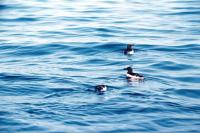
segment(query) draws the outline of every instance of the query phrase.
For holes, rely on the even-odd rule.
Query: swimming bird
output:
[[[102,93],[106,91],[107,91],[107,86],[105,85],[99,85],[95,86],[95,92]]]
[[[124,54],[127,55],[133,55],[134,51],[135,50],[131,47],[134,45],[128,44],[126,49],[124,50]]]
[[[128,68],[124,68],[124,70],[127,70],[127,75],[126,73],[127,79],[132,80],[143,80],[144,78],[145,77],[137,73],[134,73],[132,68],[130,67],[126,67]]]

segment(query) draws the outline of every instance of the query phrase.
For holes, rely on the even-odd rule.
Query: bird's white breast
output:
[[[145,77],[141,77],[134,75],[126,74],[127,77],[135,80],[143,80],[144,78]]]
[[[133,55],[134,51],[132,50],[133,51],[128,51],[127,54],[129,55]]]
[[[103,87],[101,91],[105,92],[106,90],[107,92],[107,87],[105,87],[107,86]]]

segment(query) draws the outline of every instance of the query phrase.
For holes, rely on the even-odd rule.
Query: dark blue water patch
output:
[[[171,33],[172,34],[179,33],[181,32],[175,29],[160,29],[146,28],[134,28],[134,30],[141,31],[148,33],[148,32],[152,33],[153,32],[158,33],[162,32],[163,33]]]
[[[94,56],[102,51],[97,49],[96,49],[91,46],[92,47],[79,47],[73,48],[70,50],[79,55],[93,56]]]
[[[195,51],[195,52],[200,50],[200,45],[198,44],[189,44],[185,45],[177,46],[171,47],[177,50],[186,51],[184,52],[189,51]]]
[[[48,133],[66,133],[66,131],[48,131]]]
[[[115,37],[117,36],[112,33],[103,33],[105,34],[101,33],[96,33],[95,35],[96,37],[100,37],[109,38]]]
[[[171,113],[169,112],[174,113],[179,113],[183,114],[188,113],[200,113],[200,106],[198,105],[191,105],[193,106],[186,105],[183,103],[178,103],[167,101],[152,101],[152,105],[153,104],[159,105],[159,109],[160,108],[166,112]]]
[[[72,59],[76,57],[74,57],[69,55],[59,55],[59,57],[57,58],[64,60],[68,59]],[[61,69],[62,69],[62,68],[61,67]]]
[[[143,38],[158,39],[166,39],[166,37],[158,35],[132,35],[128,37],[137,38],[142,39],[140,38],[144,39]]]
[[[15,55],[17,57],[28,57],[26,58],[33,56],[42,56],[52,54],[59,51],[65,51],[65,49],[69,49],[72,47],[63,44],[59,44],[53,43],[51,44],[44,44],[33,46],[21,46],[14,50],[15,51],[9,52],[9,51],[5,54],[8,55],[12,56]]]
[[[48,87],[49,91],[50,90],[52,91],[46,95],[45,98],[55,97],[59,97],[69,95],[76,93],[80,93],[84,92],[84,91],[83,87],[76,87],[78,86],[77,82],[72,83],[66,82],[67,83],[62,83],[63,85],[63,87]],[[74,85],[73,87],[68,87],[71,83],[72,84]],[[75,86],[74,83],[75,84],[76,83],[76,84]]]
[[[154,81],[158,81],[164,85],[167,85],[171,87],[172,86],[177,85],[177,81],[181,80],[177,78],[179,78],[180,77],[175,77],[168,75],[170,74],[163,76],[161,75],[163,74],[156,75],[155,73],[155,75],[149,78],[149,75],[147,78],[148,81],[152,81],[150,80]],[[183,82],[183,84],[190,83],[190,81],[186,82]]]
[[[23,9],[29,9],[30,11],[30,7],[20,4],[14,2],[6,3],[6,1],[1,1],[0,4],[0,13],[1,11],[5,13],[6,13],[6,11],[14,10]]]
[[[66,120],[65,121],[63,124],[65,125],[69,125],[67,126],[71,125],[75,126],[73,125],[78,126],[90,126],[90,123],[85,122],[80,120],[79,121],[71,120],[70,121]]]
[[[52,76],[48,76],[49,80],[50,78],[49,82],[54,83],[54,82],[57,83],[68,83],[68,85],[72,84],[76,84],[76,81],[75,83],[74,79],[66,77],[62,77]]]
[[[148,46],[149,48],[147,49],[152,50],[153,50],[161,52],[177,53],[182,52],[187,53],[191,51],[196,52],[200,50],[200,45],[198,44],[188,44],[184,45],[170,46]]]
[[[32,125],[27,125],[22,127],[21,127],[17,129],[16,128],[16,132],[43,132],[47,130],[48,129],[40,126]]]
[[[2,4],[0,2],[0,12],[6,10],[15,9],[20,7],[18,6],[14,5],[16,6],[12,5],[8,5]]]
[[[200,35],[200,30],[195,28],[196,29],[191,29],[187,31],[190,32],[190,35]]]
[[[32,56],[42,56],[52,54],[52,51],[48,51],[43,49],[40,49],[36,47],[32,47],[31,46],[27,47],[22,47],[17,50],[16,50],[12,52],[7,53],[7,55],[14,56],[16,56],[16,58],[23,57],[28,57],[30,58]]]
[[[199,24],[200,22],[200,20],[188,20],[188,22],[196,23]]]
[[[185,64],[179,64],[174,62],[168,61],[161,61],[161,62],[153,64],[149,67],[151,67],[162,70],[175,71],[192,70],[191,69],[192,69],[195,70],[193,69],[197,69],[199,68],[193,65]]]
[[[8,118],[10,117],[4,118],[3,116],[3,119],[1,115],[0,120],[0,127],[2,127],[6,126],[5,127],[9,125],[13,127],[13,128],[19,126],[23,126],[27,124],[25,123],[23,123],[17,120],[12,119],[14,118]],[[1,131],[1,128],[0,129]],[[8,129],[7,128],[7,130],[8,130]]]
[[[123,53],[124,48],[126,48],[126,45],[125,44],[121,44],[116,42],[116,43],[114,42],[102,44],[103,43],[99,44],[101,43],[91,42],[93,43],[87,43],[83,44],[86,46],[84,47],[75,47],[71,49],[71,51],[76,52],[78,54],[82,55],[93,56],[104,53],[112,53],[114,52]]]
[[[6,9],[10,7],[9,6],[1,4],[0,5],[0,10]]]
[[[68,89],[64,88],[65,89],[61,88],[63,89],[60,88],[58,89],[54,89],[56,93],[52,93],[45,96],[44,99],[56,98],[61,97],[62,97],[68,93],[69,95],[69,93],[72,94],[74,90],[75,89],[70,89],[72,88]]]
[[[137,125],[139,127],[146,129],[147,132],[156,131],[157,131],[156,127],[150,122],[141,122],[134,124]]]
[[[162,13],[158,15],[166,15],[169,16],[167,15],[172,16],[192,16],[199,15],[200,13],[200,11],[184,11],[180,12],[168,13]]]
[[[127,61],[116,61],[110,60],[108,59],[104,64],[108,66],[122,66],[123,65],[124,66],[130,63]],[[118,70],[116,70],[116,69],[114,70],[119,72],[119,70],[125,69],[123,68],[118,68]]]
[[[70,49],[76,46],[71,46],[65,43],[50,43],[48,44],[44,44],[40,47],[42,48],[47,48],[51,51],[64,50]],[[41,46],[37,46],[39,47]]]
[[[38,85],[34,85],[29,83],[29,84],[22,83],[18,85],[1,85],[0,94],[2,96],[21,96],[26,95],[26,96],[41,95],[39,94],[43,95],[44,93],[44,95],[50,93],[48,94],[52,93],[52,92],[51,88],[46,87],[48,86]]]
[[[175,80],[178,81],[186,83],[194,83],[199,84],[200,82],[200,77],[198,76],[189,76],[185,75],[187,76],[177,77],[170,77],[170,78]]]
[[[117,24],[124,24],[128,23],[128,20],[116,20],[112,23]]]
[[[200,90],[198,89],[178,89],[173,91],[175,92],[173,93],[183,96],[193,98],[198,98],[196,99],[200,98]]]
[[[120,127],[116,129],[104,129],[101,131],[97,133],[129,133],[133,132],[131,133],[138,132],[149,132],[156,131],[156,129],[155,128],[151,126],[147,127],[147,125],[151,125],[148,123],[149,124],[145,123],[147,124],[143,124],[146,125],[146,127],[140,127],[130,128],[132,127],[124,128],[120,128]]]
[[[117,103],[114,104],[118,104],[120,105],[103,105],[94,107],[94,110],[100,110],[97,108],[101,108],[103,109],[98,112],[94,112],[93,111],[93,116],[96,113],[96,114],[105,115],[117,115],[134,114],[144,114],[142,115],[146,114],[161,113],[161,112],[164,113],[169,113],[170,111],[158,106],[158,107],[153,106],[145,107],[141,107],[137,105],[126,105],[122,103],[123,104],[119,104],[121,102],[117,102]],[[137,104],[144,102],[145,101],[136,101],[138,102]],[[124,101],[125,97],[124,99],[119,99]],[[91,113],[89,112],[88,112],[89,114]],[[106,104],[105,102],[104,104]]]
[[[104,3],[112,4],[116,4],[119,3],[113,0],[107,1],[108,0],[103,0]]]
[[[47,116],[51,115],[52,117],[57,115],[55,114],[57,113],[55,113],[52,111],[46,110],[41,108],[35,107],[30,107],[26,110],[24,107],[24,111],[28,113],[29,114],[34,115],[34,117],[39,118],[47,119],[46,118],[48,119],[49,117]]]
[[[197,41],[199,39],[191,38],[186,38],[182,39],[177,39],[177,41],[186,42],[193,41]],[[199,22],[200,22],[200,21],[199,20]]]
[[[179,124],[178,123],[174,121],[169,118],[159,118],[161,119],[153,120],[154,124],[155,123],[159,125],[159,126],[166,127],[170,127],[179,126]]]
[[[19,48],[21,46],[15,45],[14,45],[7,43],[1,43],[0,47],[0,51],[11,50]]]
[[[87,63],[91,64],[90,63],[93,65],[104,65],[110,62],[106,59],[90,59],[86,61],[88,62]]]
[[[138,44],[133,42],[134,46],[134,48],[138,49],[137,48],[140,50],[145,52],[146,51],[150,51],[158,48],[159,46],[160,45],[155,45],[147,43]]]
[[[90,27],[73,27],[73,28],[69,27],[64,29],[65,31],[73,31],[73,32],[78,31],[79,32],[78,34],[74,34],[74,35],[79,36],[80,35],[83,35],[79,33],[85,33],[85,34],[87,33],[89,35],[89,33],[91,33],[94,32],[94,29]],[[73,34],[73,33],[70,33],[70,34]],[[65,34],[67,34],[65,33]],[[66,36],[68,36],[66,35]]]
[[[177,4],[175,3],[180,4],[188,4],[195,5],[199,5],[199,1],[197,0],[183,0],[185,1],[179,0],[175,0],[177,1],[173,1],[170,3],[174,3]]]
[[[12,23],[21,22],[32,22],[39,21],[39,18],[30,18],[26,17],[23,17],[19,18],[11,18],[13,19],[9,18],[0,18],[0,22],[14,22]]]
[[[0,29],[0,33],[5,33],[9,30],[4,30]],[[2,40],[0,40],[0,41],[4,41]]]
[[[48,90],[49,88],[52,92],[53,93],[76,93],[76,92],[80,93],[84,92],[87,88],[91,88],[92,86],[88,83],[90,82],[86,83],[82,82],[80,84],[79,80],[75,80],[75,79],[82,78],[87,78],[84,76],[71,76],[75,78],[73,79],[65,77],[59,78],[61,77],[57,78],[59,77],[51,77],[51,79],[47,82],[52,83],[56,85],[57,84],[61,85],[61,84],[64,86],[60,87],[48,87]]]
[[[101,107],[96,106],[98,107],[94,107],[94,109],[90,111],[87,111],[87,114],[90,115],[123,115],[127,114],[131,112],[135,112],[134,109],[133,109],[129,107],[111,107],[113,106],[107,107],[102,107],[102,109],[99,108]],[[99,110],[98,112],[95,110]]]
[[[44,101],[40,102],[33,103],[29,101],[21,103],[18,104],[23,107],[21,108],[26,111],[24,112],[30,112],[28,111],[32,112],[32,108],[33,110],[35,109],[37,109],[34,111],[38,112],[36,111],[37,110],[48,109],[46,110],[48,111],[54,111],[58,113],[56,110],[57,109],[61,111],[65,111],[70,110],[70,108],[68,104],[58,103],[60,102],[53,102],[51,101],[47,102],[49,101],[44,99],[42,100]],[[45,115],[44,113],[43,115]]]
[[[171,107],[172,108],[184,108],[184,106],[178,103],[166,101],[163,101],[159,102],[155,102],[158,103],[161,105],[168,106],[170,110]]]
[[[27,113],[29,115],[31,115],[32,119],[36,119],[36,120],[38,119],[48,121],[60,121],[62,122],[67,119],[66,118],[67,116],[71,116],[69,115],[74,113],[70,111],[74,111],[74,109],[68,107],[68,105],[64,105],[60,103],[52,103],[44,104],[46,103],[42,103],[40,104],[33,104],[30,106],[24,106],[22,107],[23,111]]]
[[[200,8],[199,7],[195,7],[190,5],[186,7],[173,7],[173,9],[174,9],[177,10],[175,9],[180,10],[199,10]]]
[[[122,93],[122,95],[131,97],[135,98],[138,97],[147,98],[151,95],[147,95],[142,93],[136,92],[131,92],[133,93],[129,92],[124,92],[126,93]]]
[[[77,22],[86,23],[98,20],[94,17],[80,17],[74,16],[76,17],[68,17],[62,18],[64,17],[60,18],[57,18],[68,22]]]
[[[185,122],[183,123],[188,122],[192,122],[190,121],[194,122],[195,125],[199,125],[200,124],[198,116],[197,118],[183,118],[185,117],[181,118],[177,117],[178,118],[171,118],[171,120],[181,123]],[[200,129],[199,128],[199,130],[200,130]]]
[[[106,28],[96,28],[95,30],[99,32],[106,33],[113,33],[118,32],[120,31],[116,29]]]
[[[18,82],[16,81],[44,81],[50,79],[45,77],[40,76],[26,75],[19,74],[7,73],[0,73],[0,77],[1,81]]]
[[[12,113],[11,112],[3,111],[0,110],[0,120],[2,116],[7,116],[8,117],[12,115]]]
[[[190,123],[195,123],[193,122],[198,121],[197,119],[185,118],[158,118],[160,119],[156,119],[152,121],[160,126],[165,127],[180,127],[184,125],[190,125]],[[188,129],[192,131],[186,131],[188,132],[192,132],[194,130],[194,131],[198,131],[198,129],[190,129]]]
[[[166,110],[160,107],[144,107],[142,108],[134,109],[133,113],[135,113],[139,114],[137,113],[142,114],[148,114],[159,113],[163,112],[161,113],[170,113],[170,111],[168,110]]]
[[[69,68],[61,68],[62,70],[68,72],[68,71],[71,72],[75,72],[82,71],[80,72],[89,71],[87,69],[77,68],[69,67],[71,68],[67,67]]]
[[[121,43],[117,42],[109,42],[111,43],[100,44],[93,47],[94,48],[95,48],[101,51],[111,51],[109,52],[113,51],[124,50],[125,47],[126,49],[126,44]]]
[[[97,21],[99,19],[103,19],[101,17],[97,16],[85,16],[81,18],[84,18],[89,19],[93,21]]]

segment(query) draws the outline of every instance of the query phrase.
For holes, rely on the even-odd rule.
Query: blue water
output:
[[[95,0],[91,1],[87,0],[25,0],[0,0],[0,133],[27,133],[31,132],[40,133],[120,133],[124,132],[131,133],[135,132],[184,133],[200,133],[200,127],[200,16],[200,0],[148,0]],[[145,76],[145,82],[140,82],[135,81],[129,82],[126,80],[124,68],[131,65],[135,71]],[[136,53],[130,57],[123,55],[123,50],[128,43],[135,43]],[[94,92],[94,86],[99,84],[104,84],[108,85],[108,91],[102,95],[99,95]]]

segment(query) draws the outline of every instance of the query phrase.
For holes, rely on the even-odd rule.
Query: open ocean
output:
[[[200,133],[200,0],[0,0],[0,133],[121,133],[142,133],[146,132],[159,133]],[[135,81],[131,82],[127,81],[124,68],[131,65],[135,71],[145,76],[144,82],[139,82]],[[124,56],[123,51],[128,43],[135,44],[136,51],[133,56]],[[94,92],[94,86],[105,83],[108,87],[108,91],[101,95]]]

